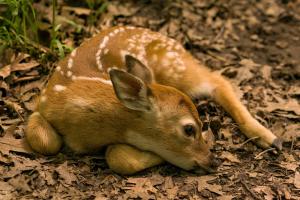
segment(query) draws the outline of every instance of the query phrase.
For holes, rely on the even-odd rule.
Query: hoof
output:
[[[272,146],[274,147],[278,150],[281,151],[282,150],[282,146],[283,140],[279,138],[277,138],[273,141]]]

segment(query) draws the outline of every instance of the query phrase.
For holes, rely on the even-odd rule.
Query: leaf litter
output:
[[[300,92],[299,72],[300,60],[299,55],[300,37],[300,5],[298,1],[271,1],[265,0],[253,3],[241,1],[152,1],[152,3],[129,1],[113,1],[108,3],[107,12],[102,13],[95,26],[89,27],[84,26],[91,11],[85,4],[73,4],[69,1],[63,4],[59,1],[60,17],[63,29],[68,36],[65,42],[73,46],[81,43],[84,37],[95,34],[100,29],[114,25],[130,25],[146,27],[174,38],[184,45],[193,55],[210,68],[227,77],[233,84],[239,96],[254,116],[285,140],[283,152],[277,154],[271,151],[264,152],[241,134],[233,120],[216,104],[208,100],[201,100],[198,105],[199,114],[205,125],[204,130],[213,135],[216,141],[212,151],[223,161],[216,174],[200,175],[182,170],[169,164],[158,166],[132,176],[120,176],[109,170],[102,155],[88,156],[75,156],[66,151],[56,156],[46,157],[34,153],[25,145],[24,128],[27,118],[34,109],[35,99],[42,89],[49,76],[49,65],[42,64],[28,55],[20,53],[12,54],[8,61],[1,61],[0,72],[0,165],[0,199],[157,199],[300,199],[300,140],[300,113],[299,98]],[[51,7],[42,0],[34,5],[49,19],[43,21],[40,29],[51,26]],[[78,37],[78,27],[82,28],[82,37]],[[69,26],[68,20],[74,21],[77,26]],[[254,159],[259,154],[261,159]]]

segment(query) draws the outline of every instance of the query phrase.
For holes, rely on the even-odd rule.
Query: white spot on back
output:
[[[66,89],[66,87],[62,85],[56,84],[58,85],[54,85],[53,90],[57,92],[60,92]]]
[[[104,49],[103,53],[104,55],[108,53],[109,51],[109,49],[107,48],[105,49]]]
[[[72,72],[71,71],[67,71],[67,77],[71,77],[72,76]]]
[[[68,61],[68,64],[67,66],[70,70],[72,68],[73,64],[73,58],[71,56]]]
[[[112,84],[111,80],[107,80],[103,78],[95,77],[90,77],[80,76],[76,76],[78,77],[74,77],[73,80],[83,80],[94,81],[98,81],[100,82],[108,85],[112,85]]]
[[[71,54],[71,57],[75,57],[76,55],[77,49],[74,49]]]
[[[81,107],[85,107],[90,105],[90,103],[86,100],[83,98],[79,97],[75,97],[71,99],[70,102],[71,103],[77,106]]]
[[[101,53],[107,54],[109,50],[106,48],[108,43],[110,39],[119,33],[123,32],[124,30],[125,32],[125,28],[121,27],[119,28],[118,28],[111,32],[106,36],[103,37],[102,41],[99,45],[99,48],[97,52],[96,53],[96,62],[98,66],[98,68],[101,72],[103,69],[103,67],[101,61]]]
[[[178,57],[178,56],[177,52],[168,52],[167,51],[166,56],[170,58],[174,58]]]

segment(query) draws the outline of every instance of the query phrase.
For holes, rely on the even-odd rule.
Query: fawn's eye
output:
[[[190,136],[195,137],[196,133],[196,129],[194,125],[192,124],[186,124],[188,125],[184,125],[183,130],[184,128],[184,132],[186,136],[190,137],[192,137]]]

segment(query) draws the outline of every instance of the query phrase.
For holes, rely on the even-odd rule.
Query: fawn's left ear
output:
[[[147,84],[151,84],[153,82],[153,78],[152,71],[140,61],[134,57],[130,55],[126,55],[125,58],[126,67],[128,72],[133,75],[138,77],[142,80]]]
[[[152,90],[139,78],[129,73],[122,70],[116,69],[111,69],[109,72],[111,80],[112,81],[114,90],[117,97],[123,105],[130,109],[134,110],[143,111],[148,111],[152,110],[153,106],[151,99],[153,97],[152,94]]]

